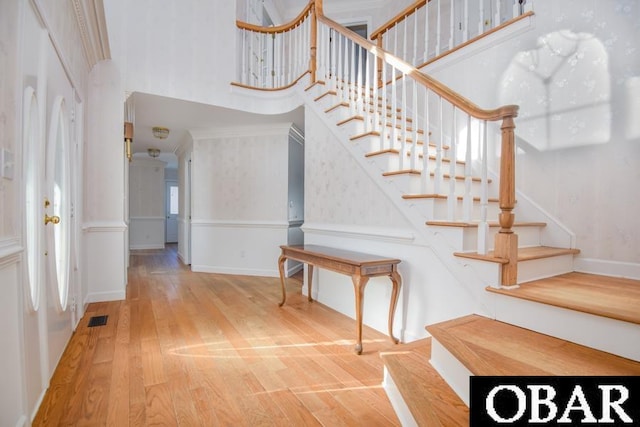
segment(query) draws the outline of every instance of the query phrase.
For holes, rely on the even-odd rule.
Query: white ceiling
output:
[[[304,112],[302,107],[286,114],[268,115],[249,113],[231,109],[137,92],[131,94],[135,113],[134,126],[134,135],[132,149],[135,157],[147,156],[147,148],[157,148],[162,151],[159,159],[168,163],[167,167],[177,167],[177,160],[174,154],[180,143],[190,130],[209,130],[222,127],[227,128],[249,123],[254,124],[259,124],[291,122],[296,124],[299,128],[304,129]],[[155,126],[165,127],[171,129],[167,139],[161,140],[154,137],[151,130]]]

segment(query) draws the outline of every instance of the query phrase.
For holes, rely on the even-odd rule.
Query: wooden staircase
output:
[[[580,314],[618,325],[624,331],[616,333],[619,337],[603,337],[593,328],[586,327],[577,320],[567,326],[577,330],[586,329],[586,334],[596,336],[600,344],[605,342],[608,352],[567,340],[514,325],[511,318],[508,323],[476,315],[472,315],[427,326],[431,338],[406,345],[394,352],[382,355],[388,377],[385,387],[404,425],[468,425],[464,420],[466,406],[461,407],[451,394],[454,389],[456,397],[469,405],[469,375],[498,376],[554,376],[558,375],[587,376],[640,376],[640,301],[640,281],[581,273],[569,273],[562,275],[532,282],[513,290],[486,288],[489,292],[547,307],[557,307],[571,315]],[[458,416],[458,422],[445,418],[432,419],[435,409],[444,400],[451,402],[451,413],[444,416]],[[615,354],[617,338],[625,342],[626,351],[635,354],[634,360]],[[534,322],[544,321],[539,317],[533,317]],[[558,317],[552,317],[551,321],[556,322]],[[607,325],[599,325],[609,331]],[[429,386],[429,392],[422,391]]]
[[[364,156],[381,179],[396,187],[400,207],[417,210],[424,219],[423,225],[427,231],[439,234],[448,242],[461,265],[471,265],[488,285],[486,291],[495,319],[473,315],[426,327],[432,338],[404,345],[396,351],[381,355],[385,364],[385,388],[404,425],[468,425],[468,375],[640,375],[640,346],[628,344],[640,341],[640,281],[577,273],[573,271],[573,259],[579,252],[577,248],[552,246],[545,243],[554,240],[546,235],[547,223],[540,221],[519,221],[512,228],[518,235],[518,285],[508,289],[500,285],[500,265],[508,261],[494,254],[493,247],[484,255],[477,252],[478,221],[447,220],[447,195],[424,193],[416,182],[421,179],[422,168],[408,169],[401,167],[401,157],[411,157],[410,150],[375,150],[381,134],[364,132],[361,120],[350,115],[349,106],[334,99],[334,95],[328,92],[318,98],[321,108],[353,147],[356,154]],[[489,216],[495,218],[499,213],[497,198],[489,198]],[[500,227],[495,220],[488,224],[489,243]],[[455,162],[457,171],[465,169],[465,161],[444,157],[443,162]],[[478,214],[480,198],[475,195],[473,213]],[[424,131],[420,129],[417,144],[424,144]],[[454,176],[457,187],[465,185],[464,180]],[[458,194],[457,208],[462,210],[462,194]],[[435,153],[429,152],[429,161],[435,161]]]

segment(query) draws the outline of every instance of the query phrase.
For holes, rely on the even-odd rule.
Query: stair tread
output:
[[[518,248],[518,262],[527,261],[564,255],[581,253],[578,249],[572,248],[562,248],[543,246],[536,246],[534,247],[530,247]],[[506,263],[509,261],[504,258],[496,257],[493,250],[484,255],[474,252],[455,252],[454,255],[460,257],[480,260],[498,263]]]
[[[489,291],[514,297],[542,303],[632,323],[640,324],[640,280],[636,280],[623,278],[584,273],[573,272],[543,279],[528,282],[510,290],[505,289],[487,288]]]
[[[403,194],[402,198],[407,200],[418,199],[446,199],[449,197],[445,194]],[[488,198],[488,202],[496,203],[500,200],[496,198]],[[480,197],[473,197],[473,201],[480,201]],[[463,196],[457,196],[457,200],[463,200]]]
[[[640,375],[640,363],[625,358],[498,321],[477,315],[471,315],[428,326],[428,332],[468,369],[473,375],[494,376],[509,375],[513,376],[528,375],[574,375],[615,376]]]
[[[428,358],[431,353],[431,337],[400,346],[397,350],[381,353],[381,357],[396,386],[402,395],[418,426],[467,426],[469,421],[469,409],[431,365]]]
[[[431,220],[426,222],[427,225],[434,226],[452,227],[469,228],[477,228],[480,222],[478,221],[474,222],[464,221],[455,221],[435,220]],[[515,227],[542,227],[546,226],[546,223],[542,222],[516,222],[512,225]],[[500,227],[499,222],[489,221],[488,223],[489,227]]]

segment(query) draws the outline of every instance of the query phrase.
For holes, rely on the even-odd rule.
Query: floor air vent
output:
[[[106,325],[107,321],[108,315],[104,315],[102,316],[95,316],[90,318],[89,322],[88,327],[93,327]]]

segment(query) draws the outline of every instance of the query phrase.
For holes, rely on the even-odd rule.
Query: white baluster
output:
[[[407,134],[407,120],[408,116],[407,109],[407,92],[406,88],[407,86],[406,75],[403,71],[401,82],[402,86],[401,95],[401,110],[399,113],[394,111],[392,113],[394,117],[397,121],[397,116],[400,115],[400,122],[400,169],[402,170],[406,170],[406,163],[407,151],[406,147],[408,135]]]
[[[481,197],[480,202],[481,206],[480,211],[480,222],[478,226],[478,244],[477,250],[479,254],[486,254],[488,251],[489,228],[487,219],[488,209],[488,139],[487,120],[479,122],[479,135],[481,151]]]
[[[497,27],[501,22],[501,0],[496,0],[496,7],[494,17],[493,27]]]
[[[449,156],[450,160],[449,165],[449,189],[447,198],[448,206],[448,220],[453,222],[456,218],[456,214],[455,211],[457,202],[456,191],[456,184],[455,173],[457,154],[457,144],[458,140],[457,125],[457,108],[452,103],[452,121],[450,141]]]
[[[371,116],[370,109],[371,111],[371,89],[370,64],[372,60],[375,61],[375,57],[371,58],[368,51],[363,49],[362,51],[365,64],[364,63],[365,71],[365,85],[364,89],[363,110],[363,115],[365,127],[365,132],[369,133],[372,129]]]
[[[429,58],[429,35],[430,31],[429,16],[430,2],[427,2],[424,7],[425,20],[424,29],[425,36],[424,37],[424,53],[423,62],[427,62]]]
[[[469,0],[465,0],[464,3],[464,13],[463,34],[463,40],[461,41],[466,42],[469,38]]]
[[[478,31],[478,35],[482,35],[484,32],[485,11],[484,6],[484,0],[480,0],[482,1],[479,1],[479,14]]]
[[[436,0],[437,2],[437,12],[436,19],[437,17],[436,34],[436,39],[435,56],[438,56],[440,53],[441,41],[442,27],[442,23],[441,4],[441,0]]]
[[[418,64],[418,9],[414,9],[413,12],[413,60],[412,64],[415,66],[419,65]]]
[[[455,11],[454,9],[455,1],[451,0],[450,3],[450,31],[449,46],[449,50],[453,49],[455,45],[455,33],[456,31],[455,26],[456,28],[455,21]]]
[[[391,148],[391,140],[387,141],[388,130],[387,129],[387,116],[388,96],[387,77],[386,79],[387,71],[387,66],[384,61],[382,64],[382,85],[381,87],[382,99],[380,111],[381,124],[380,137],[380,150],[384,150],[388,147]]]
[[[349,86],[350,100],[349,105],[351,114],[354,115],[357,113],[357,107],[356,92],[357,88],[356,81],[356,45],[354,41],[349,40],[349,46],[350,44],[349,53],[350,64],[349,81]]]
[[[407,44],[408,42],[407,30],[408,24],[408,17],[404,17],[406,18],[402,21],[403,25],[403,41],[402,39],[403,45],[403,53],[401,57],[402,59],[407,60],[408,56]]]
[[[336,32],[332,29],[330,29],[330,39],[331,37],[330,45],[331,53],[330,51],[331,57],[331,68],[330,72],[331,74],[331,89],[337,93],[337,78],[336,74],[337,70],[337,65],[336,63],[337,59],[338,43],[337,36]]]
[[[390,148],[395,148],[397,143],[398,138],[397,129],[397,114],[396,114],[398,106],[397,103],[397,88],[396,69],[392,65],[391,70],[391,123],[390,136],[391,140],[390,144]],[[382,113],[387,115],[387,110]],[[402,163],[402,159],[400,162]]]
[[[378,98],[378,63],[376,55],[371,55],[370,60],[373,65],[373,71],[371,76],[372,82],[372,95],[371,100],[367,108],[372,110],[372,114],[371,118],[373,131],[378,131],[379,129]]]
[[[436,162],[434,174],[434,190],[435,194],[442,194],[443,190],[443,170],[442,166],[444,143],[444,132],[443,121],[444,117],[443,106],[443,98],[439,96],[439,104],[438,115],[439,115],[437,123],[439,126],[438,132],[439,131],[438,139],[436,143]]]
[[[417,170],[417,160],[418,154],[417,150],[418,142],[418,128],[419,124],[418,117],[419,117],[418,110],[418,82],[412,79],[411,78],[413,91],[412,92],[412,116],[413,120],[412,127],[412,139],[410,163],[409,167],[413,170]]]
[[[423,164],[422,171],[422,188],[421,188],[423,195],[428,193],[430,177],[429,158],[430,123],[429,114],[429,90],[424,86],[424,122],[423,127],[424,132],[422,150],[423,157],[422,160]]]
[[[463,200],[463,219],[466,221],[471,221],[473,203],[472,190],[472,151],[471,128],[471,116],[467,114],[466,139],[466,146],[464,174],[465,180],[465,190]]]

